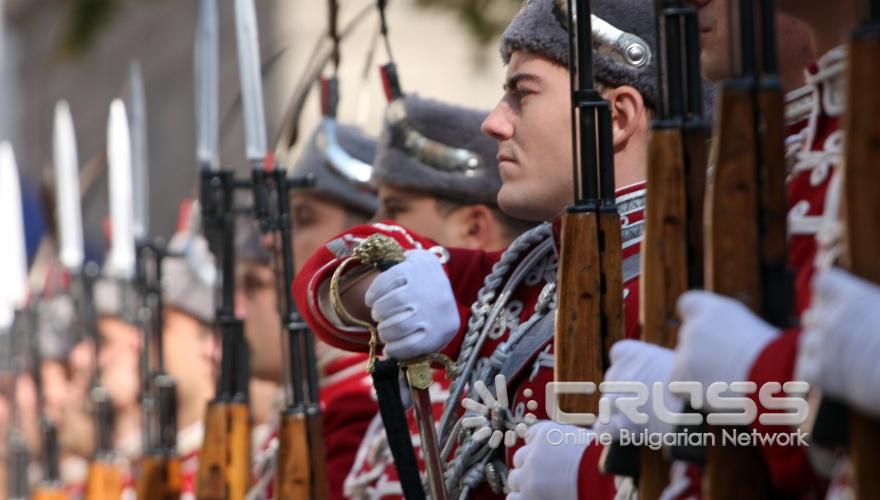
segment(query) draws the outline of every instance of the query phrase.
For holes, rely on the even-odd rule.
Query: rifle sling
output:
[[[426,498],[410,434],[406,413],[401,400],[399,381],[399,368],[396,360],[390,359],[377,361],[372,376],[379,403],[379,407],[388,442],[395,464],[404,496],[408,500],[422,500]]]

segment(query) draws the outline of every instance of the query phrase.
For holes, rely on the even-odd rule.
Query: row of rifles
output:
[[[85,496],[88,500],[119,499],[132,474],[139,498],[164,499],[179,498],[184,481],[177,449],[177,398],[175,382],[163,369],[162,261],[166,258],[189,258],[168,252],[161,240],[148,236],[147,174],[144,87],[138,66],[132,65],[129,114],[120,98],[111,103],[107,140],[111,242],[102,276],[97,265],[84,259],[81,200],[91,187],[91,181],[81,190],[73,123],[67,103],[61,101],[56,108],[54,143],[55,183],[54,201],[56,254],[65,275],[66,290],[76,305],[78,322],[70,327],[93,342],[96,367],[100,350],[92,285],[100,278],[116,281],[124,320],[139,327],[143,336],[140,366],[143,456],[130,471],[122,464],[113,444],[113,404],[96,368],[92,374],[89,404],[94,417],[95,445],[89,468]],[[192,234],[202,232],[215,259],[217,275],[215,330],[223,345],[215,394],[205,413],[205,433],[196,478],[197,498],[244,500],[251,485],[251,420],[248,402],[249,366],[242,321],[235,316],[235,225],[242,216],[254,218],[264,234],[279,244],[273,255],[278,284],[293,282],[290,205],[290,189],[310,185],[312,180],[288,178],[284,169],[275,167],[266,140],[258,30],[253,0],[235,0],[235,22],[246,146],[251,176],[236,177],[236,168],[222,168],[219,162],[219,28],[217,0],[201,0],[196,38],[197,153],[200,219]],[[66,499],[60,473],[56,425],[43,413],[40,348],[34,325],[41,294],[27,288],[28,275],[18,175],[11,149],[5,142],[0,150],[3,234],[13,235],[15,244],[0,247],[5,285],[0,290],[0,299],[14,305],[14,315],[2,313],[4,383],[10,401],[16,401],[16,379],[29,367],[37,387],[42,441],[43,478],[32,492],[28,480],[29,451],[20,428],[19,416],[13,403],[8,441],[8,499]],[[276,493],[277,498],[326,498],[325,460],[313,337],[298,314],[288,286],[277,287],[283,328],[285,406],[280,416]],[[31,282],[38,266],[31,266]]]
[[[681,0],[657,0],[660,103],[652,128],[647,175],[648,186],[640,297],[641,339],[669,348],[676,347],[679,323],[675,306],[679,296],[688,289],[700,288],[738,299],[764,320],[780,328],[794,327],[792,276],[787,264],[784,129],[784,98],[777,67],[775,6],[774,0],[742,0],[731,3],[736,54],[734,75],[719,86],[712,156],[707,155],[708,124],[704,115],[698,25],[695,8]],[[575,166],[575,204],[564,214],[556,334],[556,381],[602,380],[612,343],[623,338],[623,320],[619,218],[614,205],[613,159],[608,105],[593,87],[590,15],[572,16],[572,108]],[[839,263],[858,276],[880,284],[880,237],[871,230],[880,211],[880,186],[869,171],[880,161],[879,99],[865,87],[880,78],[876,57],[880,50],[880,1],[862,0],[863,23],[853,32],[849,51],[849,104],[844,126],[847,133],[843,179],[844,254]],[[719,445],[707,449],[675,448],[661,452],[610,446],[602,460],[606,472],[636,477],[640,498],[658,499],[668,484],[670,460],[677,459],[703,464],[708,496],[713,499],[774,498],[766,466],[757,448]],[[823,401],[812,433],[818,445],[840,444],[845,435],[860,498],[873,498],[880,493],[880,423],[853,411],[842,411],[836,402]],[[558,409],[568,413],[598,413],[598,395],[561,394]],[[569,13],[590,13],[590,0],[569,0]],[[577,269],[600,269],[601,273],[578,273]],[[721,429],[711,426],[708,432],[721,433]]]

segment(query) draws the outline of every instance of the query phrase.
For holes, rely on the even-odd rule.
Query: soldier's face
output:
[[[732,10],[739,5],[728,0],[686,0],[698,8],[700,34],[702,74],[707,81],[716,82],[732,77],[734,73],[731,39],[731,19],[736,19]],[[802,84],[802,70],[812,57],[809,48],[809,35],[803,23],[781,12],[777,17],[778,49],[781,75],[785,89],[790,90]],[[786,3],[800,3],[804,0],[791,0],[779,3],[781,11]]]
[[[349,228],[350,222],[349,212],[340,204],[310,193],[299,193],[294,196],[292,204],[292,237],[295,271],[298,272],[308,259],[329,240]]]
[[[482,130],[498,142],[498,156],[500,172],[503,184],[498,196],[499,207],[509,215],[527,220],[550,221],[573,199],[571,160],[570,86],[567,68],[540,56],[516,50],[512,56],[508,66],[504,95],[483,123]]]
[[[380,184],[378,190],[380,209],[376,219],[389,219],[419,235],[430,239],[444,246],[463,248],[476,248],[473,241],[466,238],[466,232],[463,227],[463,222],[456,214],[457,210],[449,211],[440,206],[439,199],[429,193],[392,186],[385,184]]]
[[[723,80],[732,76],[729,12],[731,5],[729,0],[687,0],[698,9],[701,50],[701,67],[704,78],[713,82]]]
[[[277,306],[274,271],[270,266],[252,262],[245,262],[239,268],[239,282],[236,288],[236,313],[244,322],[245,336],[249,346],[251,369],[254,376],[270,380],[280,380],[282,374],[281,324]]]
[[[115,317],[104,316],[98,319],[98,330],[101,342],[98,364],[101,371],[101,383],[108,391],[117,409],[122,410],[128,410],[138,405],[139,387],[139,355],[141,347],[141,335],[137,328]]]

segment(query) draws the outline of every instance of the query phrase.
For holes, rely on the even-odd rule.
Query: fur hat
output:
[[[656,105],[658,95],[656,62],[656,22],[654,14],[654,2],[650,0],[594,0],[591,6],[594,17],[593,28],[593,65],[594,77],[597,81],[613,86],[629,85],[639,90],[646,102],[652,106]],[[504,64],[508,63],[514,51],[520,50],[539,54],[565,66],[569,64],[569,46],[567,0],[527,0],[501,37],[500,50]],[[625,54],[612,50],[607,44],[601,43],[604,23],[623,32],[625,37],[637,43],[627,46],[636,50],[637,57],[631,59]],[[643,61],[644,56],[648,57],[648,62],[637,65],[626,61]]]
[[[165,305],[176,308],[206,324],[212,324],[215,314],[214,298],[215,294],[216,270],[214,266],[214,257],[209,251],[207,241],[200,235],[193,234],[187,229],[174,235],[168,245],[168,254],[162,261],[162,292]]]
[[[136,295],[131,283],[117,278],[109,277],[105,275],[94,282],[93,292],[95,312],[98,316],[112,316],[121,318],[127,321],[134,321],[136,308]]]
[[[325,119],[318,126],[311,136],[308,143],[290,172],[295,177],[312,175],[316,184],[309,191],[331,199],[366,217],[371,217],[377,211],[378,205],[375,189],[368,183],[376,148],[376,141],[357,128]],[[351,166],[356,172],[347,171],[346,164]]]
[[[501,181],[498,169],[496,142],[481,132],[480,127],[489,112],[455,106],[413,95],[408,95],[389,103],[374,165],[373,181],[404,188],[428,191],[452,200],[467,203],[480,203],[494,206]]]

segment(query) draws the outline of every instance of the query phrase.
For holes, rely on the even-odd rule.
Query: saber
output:
[[[446,368],[448,378],[453,379],[455,374],[454,362],[443,354],[433,354],[428,356],[401,363],[408,383],[419,428],[422,453],[425,464],[430,495],[433,500],[444,500],[448,498],[444,476],[444,468],[440,456],[430,396],[429,387],[433,381],[431,363],[435,362],[443,364]],[[376,234],[369,237],[356,248],[352,256],[341,263],[334,272],[330,285],[330,297],[332,305],[342,321],[351,326],[366,328],[370,334],[368,371],[373,374],[377,366],[378,333],[374,324],[353,317],[345,308],[340,295],[340,279],[349,267],[357,264],[374,267],[380,271],[384,271],[404,260],[403,248],[388,236]]]

